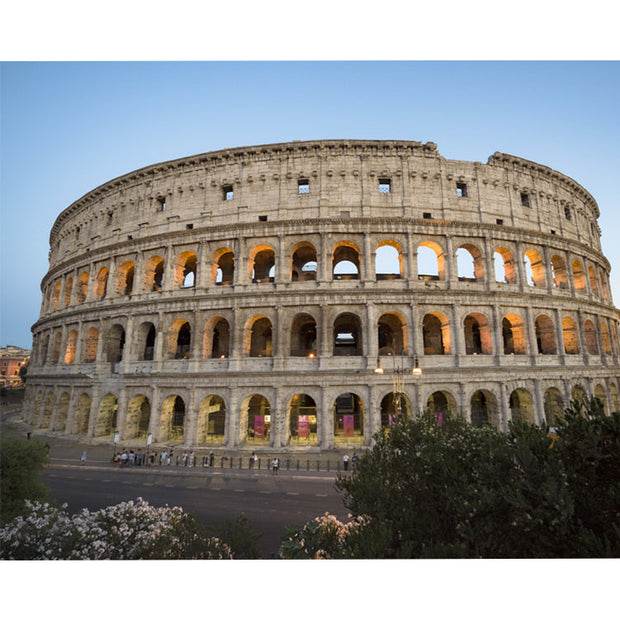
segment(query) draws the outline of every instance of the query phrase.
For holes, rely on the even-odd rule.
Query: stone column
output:
[[[334,447],[333,426],[333,403],[330,401],[328,389],[322,388],[321,401],[321,414],[320,421],[321,433],[319,438],[320,442],[320,447],[324,449],[330,449]]]
[[[544,408],[544,397],[541,383],[540,379],[535,379],[534,399],[536,418],[535,420],[536,424],[541,425],[546,422]]]
[[[364,346],[363,354],[366,358],[366,368],[375,370],[375,361],[378,354],[378,319],[374,305],[372,302],[368,302],[366,308],[366,336]]]

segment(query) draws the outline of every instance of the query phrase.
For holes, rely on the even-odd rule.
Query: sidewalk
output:
[[[205,447],[194,450],[195,467],[182,466],[181,458],[185,452],[189,457],[191,450],[173,446],[152,446],[148,454],[156,453],[155,466],[146,465],[121,468],[125,470],[146,471],[169,474],[176,472],[181,475],[187,474],[208,473],[244,474],[257,475],[271,473],[271,460],[277,456],[280,461],[279,475],[293,475],[305,478],[317,476],[321,478],[335,477],[339,473],[344,473],[343,456],[347,452],[351,458],[355,450],[332,450],[313,453],[288,453],[275,450],[247,448],[243,450],[228,450],[222,447]],[[40,439],[50,446],[51,467],[69,467],[122,469],[112,460],[114,454],[123,450],[142,451],[144,456],[148,453],[144,442],[122,442],[116,445],[111,440],[107,442],[62,434],[39,429],[33,429],[22,419],[20,406],[9,405],[1,407],[2,431],[3,435],[26,438],[27,432],[32,432],[31,437]],[[169,465],[160,465],[160,454],[164,448],[168,453],[172,447],[174,464]],[[214,455],[214,467],[203,467],[204,460],[212,451]],[[259,459],[254,468],[249,469],[249,461],[253,450]],[[79,461],[83,450],[87,451],[86,464],[82,466]],[[364,448],[360,447],[359,454]]]

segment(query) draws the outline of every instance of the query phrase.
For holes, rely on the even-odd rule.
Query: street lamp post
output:
[[[402,401],[401,394],[404,394],[405,376],[410,373],[415,376],[420,376],[422,373],[418,360],[417,353],[413,350],[414,363],[411,371],[405,370],[405,352],[409,349],[405,348],[401,349],[400,358],[400,365],[396,365],[396,353],[392,347],[381,347],[389,350],[392,358],[393,368],[393,404],[398,418],[402,413]],[[383,374],[384,370],[381,366],[380,357],[378,354],[377,359],[377,365],[374,372],[377,374]]]

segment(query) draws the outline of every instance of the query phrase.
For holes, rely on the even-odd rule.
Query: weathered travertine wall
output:
[[[37,427],[104,438],[118,428],[122,440],[136,440],[150,432],[157,443],[240,448],[316,449],[371,442],[371,435],[402,407],[411,414],[423,407],[459,411],[477,423],[505,424],[514,417],[550,422],[571,397],[582,393],[599,395],[609,409],[618,409],[618,318],[609,290],[609,264],[601,252],[598,208],[592,196],[573,180],[547,167],[497,152],[485,164],[443,159],[432,142],[335,140],[290,143],[229,149],[150,166],[111,181],[93,190],[61,212],[50,234],[50,269],[44,278],[41,316],[35,327],[26,403],[28,417]],[[417,356],[423,374],[410,374]]]

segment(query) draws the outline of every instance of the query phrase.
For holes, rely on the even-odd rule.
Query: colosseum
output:
[[[583,187],[564,174],[526,159],[496,152],[485,163],[447,160],[430,141],[318,140],[226,149],[148,166],[102,184],[66,208],[56,219],[50,234],[50,267],[41,284],[43,298],[40,318],[33,327],[33,352],[25,400],[25,419],[37,429],[101,441],[119,440],[127,445],[179,446],[192,449],[310,451],[369,446],[375,433],[400,415],[416,415],[417,411],[458,412],[476,424],[491,424],[503,429],[515,418],[549,425],[571,398],[596,394],[610,411],[619,409],[619,313],[613,305],[609,284],[610,265],[601,250],[597,202]]]

